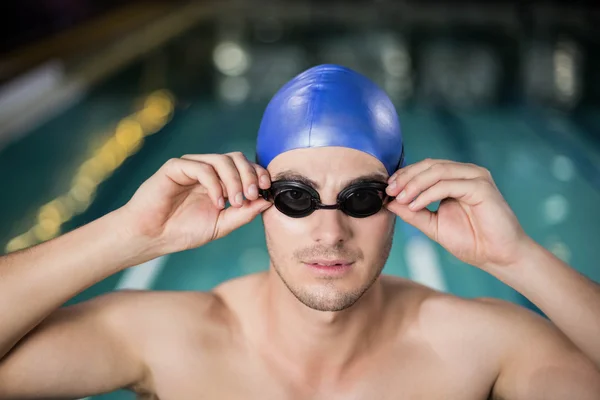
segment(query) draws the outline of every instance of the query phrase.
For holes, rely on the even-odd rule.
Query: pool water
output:
[[[250,37],[245,43],[252,57],[244,75],[225,75],[215,65],[215,52],[219,45],[232,46],[220,38],[212,21],[179,38],[145,59],[121,71],[88,92],[81,101],[52,118],[0,152],[0,181],[6,190],[0,198],[0,240],[3,250],[10,240],[35,226],[41,206],[69,191],[80,167],[98,147],[113,135],[122,120],[143,106],[143,100],[157,90],[167,90],[174,107],[159,131],[144,138],[143,145],[98,185],[90,203],[62,224],[64,232],[93,220],[124,204],[140,184],[170,158],[192,153],[243,151],[250,159],[254,159],[254,141],[263,111],[270,97],[282,83],[309,66],[322,63],[340,63],[358,69],[389,89],[396,102],[405,140],[407,162],[412,163],[429,157],[476,163],[490,169],[498,186],[529,235],[593,280],[600,281],[600,246],[595,245],[600,234],[600,148],[597,139],[600,128],[600,113],[597,105],[591,103],[569,112],[560,112],[516,96],[498,95],[496,101],[484,101],[472,106],[426,101],[417,78],[410,96],[401,86],[391,84],[361,36],[353,32],[313,32],[306,28],[290,31],[274,43]],[[69,303],[78,302],[118,288],[140,285],[157,290],[208,290],[227,279],[267,269],[268,261],[261,221],[257,219],[226,237],[200,248],[166,256],[137,271],[132,270],[117,274],[83,292]],[[480,270],[459,261],[412,227],[398,221],[393,248],[384,273],[408,277],[464,297],[490,296],[505,299],[536,310],[534,306],[511,288]],[[111,399],[132,398],[128,393],[118,393],[96,397]]]

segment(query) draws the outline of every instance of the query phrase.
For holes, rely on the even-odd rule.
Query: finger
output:
[[[256,200],[244,200],[242,207],[230,207],[226,209],[221,213],[217,222],[215,239],[222,238],[234,230],[250,222],[259,214],[265,211],[273,205],[272,203],[260,198]]]
[[[402,173],[406,172],[408,169],[410,167],[415,164],[410,164],[412,165],[407,165],[396,170],[393,174],[388,177],[387,182],[389,184],[390,184],[397,179],[398,176]]]
[[[437,214],[425,208],[418,211],[412,211],[406,205],[393,201],[386,205],[387,210],[388,209],[402,219],[402,220],[418,229],[433,240],[437,240]]]
[[[170,182],[180,186],[189,186],[198,184],[197,173],[198,172],[194,162],[187,160],[182,160],[175,158],[167,160],[159,170],[158,172],[163,174],[169,178]]]
[[[244,191],[245,197],[250,200],[256,200],[258,197],[258,177],[255,168],[247,159],[243,153],[239,152],[235,152],[227,154],[233,161],[241,178],[242,184]]]
[[[261,166],[257,164],[253,164],[254,167],[259,180],[259,187],[262,189],[268,189],[271,185],[271,178],[269,173],[266,169]]]
[[[473,206],[480,204],[492,187],[490,182],[480,177],[472,179],[444,180],[435,184],[418,195],[415,200],[408,205],[409,209],[417,212],[432,203],[447,198],[453,198],[468,205]]]
[[[388,184],[393,180],[397,179],[399,175],[407,173],[416,168],[421,170],[426,168],[435,163],[444,162],[444,163],[453,162],[452,160],[442,159],[434,159],[428,158],[409,165],[407,165],[395,171],[388,179]]]
[[[220,208],[224,208],[224,202],[222,188],[220,184],[220,180],[212,166],[201,162],[190,160],[180,159],[174,158],[165,163],[162,170],[167,178],[173,183],[180,186],[190,186],[199,184],[204,187],[216,207]]]
[[[269,189],[271,182],[271,178],[269,173],[266,169],[259,165],[254,163],[251,163],[255,170],[255,172],[258,178],[259,186],[262,189]],[[208,162],[214,161],[216,158],[222,156],[218,154],[189,154],[182,157],[183,158],[192,159],[192,160]],[[226,191],[224,184],[223,186],[223,190]],[[233,152],[228,154],[234,154]]]
[[[214,154],[206,154],[204,155],[186,155],[181,158],[190,158],[195,160],[199,160],[205,163],[213,166],[219,178],[223,183],[226,189],[227,197],[231,205],[235,207],[241,207],[243,203],[243,189],[240,175],[232,159],[228,155]]]
[[[398,185],[404,185],[400,192],[395,199],[401,203],[406,204],[410,202],[422,192],[426,190],[430,187],[443,180],[466,179],[471,179],[484,177],[484,169],[473,164],[453,163],[435,163],[428,168],[415,175],[407,182],[403,178],[401,183],[397,184],[396,191],[399,190]]]
[[[390,184],[387,189],[388,193],[393,196],[397,195],[406,183],[415,176],[421,172],[429,168],[433,165],[439,163],[449,163],[453,162],[449,160],[433,159],[426,159],[405,167],[395,172],[388,180],[388,184]]]

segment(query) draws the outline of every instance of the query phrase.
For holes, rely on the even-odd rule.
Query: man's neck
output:
[[[297,376],[305,376],[309,379],[322,380],[315,377],[335,380],[366,354],[391,335],[390,329],[385,329],[384,307],[385,303],[383,286],[379,277],[355,304],[345,310],[333,312],[324,312],[311,309],[299,301],[290,291],[271,266],[265,282],[264,296],[260,299],[261,308],[264,312],[264,343],[266,353],[282,368],[288,368]],[[314,375],[312,378],[305,375]]]

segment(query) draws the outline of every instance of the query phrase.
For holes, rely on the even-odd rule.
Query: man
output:
[[[395,110],[383,92],[361,75],[339,66],[325,65],[307,70],[282,88],[266,109],[257,142],[257,164],[249,162],[242,154],[190,155],[169,161],[141,186],[126,206],[50,242],[0,258],[0,399],[77,398],[127,387],[143,398],[180,399],[571,399],[600,399],[599,288],[551,255],[525,234],[485,168],[442,160],[425,160],[403,168],[403,145]],[[209,292],[114,292],[75,306],[58,309],[66,300],[114,273],[164,254],[197,247],[222,237],[262,214],[270,259],[269,271],[228,281]],[[520,307],[493,299],[468,300],[441,293],[404,279],[380,275],[391,247],[396,216],[419,229],[459,258],[494,275],[531,299],[553,320],[554,324]],[[426,205],[443,199],[435,214]]]

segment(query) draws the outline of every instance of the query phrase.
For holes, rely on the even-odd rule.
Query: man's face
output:
[[[337,210],[321,209],[304,218],[291,218],[272,207],[263,214],[267,245],[272,266],[289,289],[301,302],[311,308],[322,311],[340,311],[354,304],[378,278],[388,257],[391,247],[396,215],[384,208],[377,214],[364,218],[353,218]],[[329,205],[336,203],[338,193],[348,186],[348,182],[362,177],[385,182],[388,176],[385,168],[376,158],[357,150],[339,147],[316,148],[291,150],[278,156],[270,164],[268,170],[273,180],[288,179],[298,180],[302,179],[314,182],[313,188],[319,193],[321,203]],[[330,267],[333,261],[338,261],[341,265]]]

